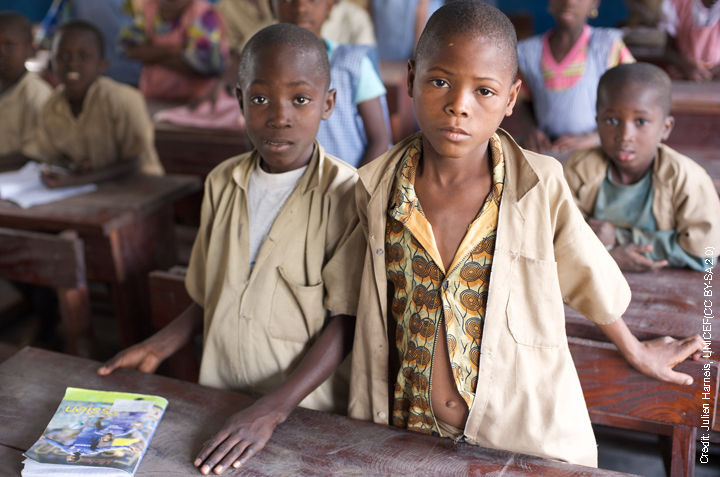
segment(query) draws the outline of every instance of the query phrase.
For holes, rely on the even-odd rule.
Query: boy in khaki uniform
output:
[[[318,410],[344,413],[347,407],[347,369],[334,372],[351,349],[363,259],[364,239],[353,200],[357,171],[342,161],[326,154],[315,138],[321,121],[333,112],[335,91],[329,91],[330,71],[324,43],[308,31],[294,25],[280,24],[261,29],[247,44],[243,51],[237,93],[255,151],[224,161],[207,178],[199,232],[194,245],[186,279],[187,290],[195,303],[163,330],[142,343],[123,352],[98,371],[104,375],[121,366],[152,373],[161,361],[189,341],[194,334],[204,331],[204,345],[200,376],[200,384],[261,396],[254,405],[232,416],[223,429],[207,444],[194,463],[205,474],[239,466],[264,446],[275,428],[297,405]]]
[[[497,128],[504,116],[511,114],[518,94],[516,36],[511,22],[495,8],[475,1],[456,1],[441,7],[430,19],[418,43],[416,58],[408,63],[408,86],[421,130],[360,170],[357,191],[358,214],[368,241],[354,344],[349,416],[485,446],[596,467],[597,450],[578,377],[566,342],[563,303],[583,313],[600,326],[631,364],[650,376],[685,384],[692,378],[669,369],[702,346],[699,335],[678,342],[669,338],[639,343],[620,318],[630,299],[630,291],[620,271],[578,211],[556,160],[520,149],[508,134]]]
[[[25,61],[33,55],[31,24],[24,16],[15,13],[4,12],[0,14],[0,112],[0,169],[13,169],[21,166],[30,158],[38,158],[36,137],[38,118],[45,103],[52,93],[51,87],[37,75],[25,69]]]
[[[68,168],[70,173],[46,170],[42,178],[49,187],[76,185],[110,179],[137,169],[146,174],[160,175],[164,173],[154,146],[154,128],[144,99],[138,90],[100,75],[107,69],[102,34],[94,25],[82,20],[72,20],[60,26],[54,37],[52,52],[53,69],[62,83],[47,101],[40,118],[37,138],[39,153],[46,162]]]
[[[675,120],[670,114],[671,100],[671,79],[661,68],[646,63],[615,67],[604,74],[598,86],[598,129],[602,146],[579,151],[568,160],[564,168],[565,176],[574,198],[582,213],[621,269],[637,272],[653,271],[666,266],[690,268],[697,271],[703,271],[712,267],[720,247],[720,199],[711,179],[701,166],[661,142],[669,137]]]

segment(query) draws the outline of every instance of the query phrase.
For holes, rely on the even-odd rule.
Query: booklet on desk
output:
[[[9,200],[24,208],[57,201],[69,197],[97,190],[97,185],[93,184],[52,189],[45,186],[41,179],[42,170],[44,166],[31,160],[19,170],[0,174],[0,199]]]
[[[60,476],[123,476],[134,475],[162,416],[168,404],[166,399],[156,396],[129,393],[97,391],[77,388],[68,388],[58,409],[40,438],[25,454],[23,477]]]

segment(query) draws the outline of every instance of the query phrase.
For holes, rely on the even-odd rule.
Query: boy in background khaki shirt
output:
[[[31,24],[26,18],[19,14],[10,12],[1,12],[0,18],[0,169],[14,169],[20,167],[29,159],[38,157],[36,135],[39,115],[45,103],[52,93],[52,88],[36,74],[26,70],[25,61],[33,55]]]
[[[567,344],[563,304],[568,304],[596,323],[636,369],[656,378],[687,385],[693,378],[670,369],[703,346],[698,335],[679,341],[668,337],[639,343],[620,318],[630,300],[630,290],[618,267],[582,217],[565,182],[560,164],[551,158],[523,150],[498,126],[504,117],[511,114],[518,94],[516,37],[513,25],[501,12],[483,2],[459,0],[439,8],[428,21],[408,70],[408,88],[421,130],[360,170],[357,191],[358,214],[368,241],[353,350],[349,417],[394,425],[483,446],[597,467],[597,449],[581,387]],[[395,247],[407,230],[414,232],[405,247]],[[402,276],[392,272],[397,262],[405,268]],[[459,337],[458,329],[467,339],[461,347]],[[486,220],[486,214],[496,214],[496,221]],[[487,290],[480,290],[479,283],[486,281]]]
[[[138,170],[146,174],[162,175],[164,171],[154,146],[154,129],[144,98],[137,89],[117,82],[102,75],[106,68],[102,33],[92,24],[83,20],[72,20],[60,26],[54,36],[52,51],[52,66],[61,84],[47,101],[40,117],[37,139],[39,151],[43,160],[51,164],[67,168],[69,172],[47,169],[43,175],[44,182],[51,187],[69,186],[106,180]]]
[[[290,24],[277,24],[259,31],[243,50],[237,93],[255,151],[224,161],[207,178],[199,231],[193,249],[185,285],[195,303],[172,323],[152,337],[114,357],[99,373],[104,375],[121,366],[148,372],[154,371],[160,362],[188,342],[197,332],[204,331],[204,346],[199,383],[261,396],[254,405],[232,416],[223,429],[207,444],[194,463],[205,474],[239,466],[264,446],[274,430],[298,404],[311,409],[345,413],[347,400],[347,370],[335,372],[351,348],[365,243],[354,203],[355,169],[327,154],[314,139],[321,121],[333,113],[335,90],[329,91],[330,71],[324,43],[308,31]],[[254,259],[250,251],[259,218],[253,200],[256,174],[281,177],[306,168],[278,212]]]

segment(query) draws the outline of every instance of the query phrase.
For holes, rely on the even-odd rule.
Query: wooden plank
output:
[[[3,475],[10,476],[20,476],[23,467],[22,462],[25,459],[23,455],[23,450],[16,449],[0,445],[0,463],[2,463],[2,469]]]
[[[16,353],[21,349],[20,347],[10,343],[0,342],[0,363],[6,360]]]
[[[10,280],[56,288],[61,287],[74,288],[85,284],[84,250],[82,242],[72,230],[59,235],[38,233],[4,228],[0,228],[0,276]]]
[[[672,101],[671,112],[673,115],[680,112],[720,114],[720,85],[716,82],[697,83],[692,81],[676,81],[672,81]]]
[[[137,476],[196,475],[197,471],[192,462],[207,439],[220,429],[230,415],[254,402],[244,395],[132,371],[120,371],[103,378],[94,373],[100,363],[28,347],[0,365],[0,401],[4,404],[0,417],[0,445],[26,450],[38,439],[60,402],[66,387],[72,386],[104,390],[139,392],[163,396],[169,400],[169,405],[138,471]],[[458,475],[477,476],[495,473],[506,476],[617,476],[626,474],[590,468],[474,446],[372,423],[357,421],[335,415],[302,409],[298,409],[277,429],[265,448],[242,468],[242,476],[277,475],[328,476],[332,475],[395,476],[415,475],[420,464],[424,475]],[[5,463],[0,456],[0,469]]]
[[[569,346],[580,380],[588,410],[637,418],[644,420],[699,428],[706,425],[708,432],[714,425],[720,367],[720,363],[708,360],[692,361],[688,360],[676,365],[675,370],[692,376],[694,380],[693,384],[688,386],[662,382],[644,375],[630,366],[629,364],[612,345],[569,337]],[[703,413],[703,403],[707,403],[710,410],[709,414]]]
[[[682,269],[672,269],[668,268],[655,273],[624,273],[632,292],[632,300],[623,317],[629,328],[638,339],[645,340],[665,336],[680,338],[703,333],[702,326],[703,300],[703,273]],[[599,341],[609,341],[594,323],[569,307],[565,307],[567,335]],[[711,360],[720,360],[720,333],[713,333],[710,340]]]

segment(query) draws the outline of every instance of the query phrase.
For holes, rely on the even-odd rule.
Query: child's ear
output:
[[[508,102],[505,113],[505,116],[511,116],[513,111],[514,106],[517,100],[522,82],[522,80],[518,78],[513,83],[510,88],[510,90],[508,98]]]
[[[664,121],[662,134],[661,139],[661,141],[666,141],[671,133],[675,123],[675,120],[673,116],[668,115],[665,119]]]
[[[238,101],[241,111],[244,115],[244,105],[242,95],[242,91],[239,84],[237,84],[235,90],[236,97]]]
[[[336,96],[337,92],[336,89],[332,89],[326,94],[325,101],[322,116],[322,120],[327,120],[331,115],[334,110],[335,105],[336,101]]]
[[[415,78],[416,67],[416,63],[414,59],[409,59],[407,67],[408,67],[407,83],[408,91],[408,95],[411,99],[413,96],[413,89]]]

